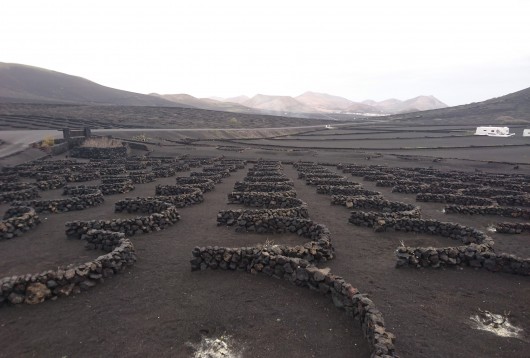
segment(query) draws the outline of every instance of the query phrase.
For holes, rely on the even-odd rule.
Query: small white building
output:
[[[530,137],[530,129],[524,129],[523,134],[524,137]]]
[[[477,127],[475,134],[476,135],[481,135],[497,137],[509,137],[515,135],[515,133],[510,133],[509,131],[509,127]]]

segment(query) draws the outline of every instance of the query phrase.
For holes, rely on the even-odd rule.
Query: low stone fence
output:
[[[360,185],[360,184],[349,180],[344,178],[340,179],[336,178],[307,178],[306,180],[306,184],[308,185],[319,186],[323,185],[334,186],[349,186]]]
[[[148,216],[144,216],[133,218],[123,218],[107,220],[74,221],[66,223],[66,235],[70,238],[80,238],[91,229],[104,230],[115,232],[121,232],[129,236],[163,230],[180,220],[180,216],[176,209],[175,205],[153,198],[138,198],[134,199],[127,199],[119,201],[115,204],[115,211],[120,212],[137,213],[137,212],[150,214]]]
[[[395,176],[390,174],[374,174],[370,175],[365,175],[363,178],[364,181],[369,181],[388,180],[394,180],[395,178]]]
[[[496,231],[500,233],[511,234],[519,234],[523,232],[530,232],[530,223],[514,223],[504,222],[502,223],[498,223],[495,225]]]
[[[115,158],[126,157],[128,153],[127,147],[121,147],[107,148],[85,147],[75,147],[70,150],[70,154],[72,157],[94,159],[110,159]]]
[[[4,303],[17,304],[25,303],[32,304],[42,303],[46,300],[62,297],[88,289],[107,278],[119,273],[129,266],[133,265],[136,260],[135,250],[130,240],[126,239],[123,234],[96,230],[91,230],[83,235],[82,239],[86,241],[88,249],[99,248],[110,252],[86,263],[67,266],[37,274],[33,274],[5,277],[0,279],[0,305]]]
[[[200,189],[204,192],[207,192],[212,190],[215,188],[215,184],[212,180],[204,178],[194,177],[176,177],[176,184],[179,185],[186,185],[196,187]]]
[[[39,171],[32,174],[31,177],[35,178],[38,181],[43,181],[48,180],[55,179],[59,178],[58,172],[60,172],[60,177],[64,179],[68,175],[72,174],[72,171],[68,168],[64,168],[60,170],[48,171]]]
[[[215,183],[221,183],[223,177],[220,175],[215,173],[207,172],[191,172],[190,175],[192,177],[202,178],[206,178],[211,180]]]
[[[5,203],[14,201],[29,200],[34,199],[40,197],[38,189],[35,187],[30,187],[30,188],[7,192],[0,192],[0,203]]]
[[[507,184],[503,186],[505,188],[503,189],[511,190],[515,191],[520,192],[530,193],[530,184]]]
[[[100,174],[98,171],[94,170],[95,171],[85,172],[78,172],[66,174],[64,177],[67,182],[83,182],[96,180],[100,178]]]
[[[461,192],[462,195],[471,196],[491,198],[497,196],[520,196],[525,194],[524,192],[512,190],[508,190],[489,188],[479,188],[476,187],[472,188],[463,189]]]
[[[342,186],[322,185],[318,185],[317,188],[317,193],[321,194],[332,195],[348,195],[355,196],[359,195],[368,196],[380,196],[382,193],[365,189],[358,185],[352,186]]]
[[[53,179],[37,181],[36,184],[39,190],[43,191],[50,190],[54,190],[62,187],[66,184],[66,180],[64,178],[57,176],[57,178]]]
[[[341,196],[332,196],[332,203],[346,206],[349,208],[370,209],[379,211],[383,213],[398,213],[407,214],[408,217],[420,217],[421,213],[421,209],[414,205],[396,201],[392,201],[386,200],[379,196],[361,196],[351,196],[347,197]]]
[[[306,206],[306,204],[301,200],[294,197],[290,196],[290,192],[249,192],[233,192],[228,194],[228,204],[238,204],[251,207],[264,208],[288,208]]]
[[[117,165],[119,166],[109,167],[105,167],[97,169],[98,170],[99,170],[101,176],[114,176],[118,175],[127,174],[127,172],[124,165]]]
[[[254,210],[255,214],[250,213],[252,210],[241,210],[242,214],[240,217],[236,217],[238,211],[227,210],[218,212],[218,225],[228,225],[229,220],[221,219],[224,214],[230,215],[230,212],[234,212],[234,222],[238,227],[236,231],[253,231],[263,233],[295,233],[298,235],[309,239],[310,241],[298,246],[274,245],[271,246],[269,251],[266,246],[260,248],[262,252],[268,252],[274,255],[281,255],[300,258],[312,262],[324,262],[334,257],[334,251],[331,241],[329,231],[325,225],[318,224],[308,219],[297,217],[289,217],[287,212],[277,212],[283,216],[271,217],[267,217],[265,212],[275,210],[294,210],[292,209],[265,209],[261,210]],[[266,225],[262,222],[266,219]]]
[[[489,206],[494,205],[494,202],[490,199],[478,197],[458,195],[448,194],[440,194],[422,193],[418,193],[416,197],[416,201],[421,202],[453,203],[460,205],[472,205]]]
[[[246,176],[244,179],[245,182],[252,183],[283,183],[281,184],[288,183],[292,183],[288,185],[293,185],[294,187],[294,183],[290,179],[286,177],[266,176]]]
[[[223,178],[230,177],[230,170],[226,168],[214,167],[203,167],[203,172],[206,173],[210,173],[219,175]]]
[[[67,186],[63,188],[63,192],[62,195],[69,195],[74,196],[85,195],[98,194],[100,191],[98,186],[89,186],[82,185],[78,186]]]
[[[242,192],[246,191],[251,192],[280,192],[289,193],[288,196],[296,197],[296,193],[293,189],[295,183],[289,182],[283,182],[280,184],[270,182],[260,183],[236,182],[234,186],[234,190],[238,192]]]
[[[223,164],[226,164],[235,166],[236,169],[244,169],[247,163],[247,161],[246,160],[232,159],[224,159],[220,162]]]
[[[166,185],[162,186],[158,185],[155,190],[155,195],[157,195],[157,199],[164,201],[169,202],[180,208],[201,203],[204,201],[202,189],[196,187],[183,185]]]
[[[152,170],[154,174],[157,178],[161,178],[174,176],[176,173],[176,169],[171,166],[159,166],[157,167],[152,169]]]
[[[134,184],[142,184],[152,182],[156,180],[156,175],[152,172],[129,172],[129,173],[128,177],[131,179]]]
[[[57,213],[81,210],[87,209],[87,208],[100,205],[104,202],[104,197],[100,190],[93,190],[92,193],[80,195],[73,197],[61,199],[42,200],[22,201],[13,202],[13,206],[29,206],[35,208],[35,211],[39,213]]]
[[[443,211],[447,214],[451,214],[480,215],[493,215],[507,217],[528,219],[530,220],[530,209],[525,209],[513,207],[486,206],[473,206],[451,205],[446,205]]]
[[[488,236],[482,232],[474,228],[461,225],[456,223],[446,222],[442,222],[432,219],[422,219],[407,217],[400,217],[401,213],[392,213],[362,212],[352,211],[349,222],[358,226],[373,227],[375,231],[379,232],[391,230],[399,231],[424,233],[446,237],[461,241],[463,244],[468,245],[472,243],[483,245],[491,249],[493,246],[493,240]]]
[[[427,267],[466,266],[474,268],[483,268],[489,271],[496,272],[502,272],[527,276],[530,275],[530,259],[525,259],[503,253],[498,254],[483,247],[483,245],[472,245],[467,246],[440,248],[399,247],[396,252],[397,260],[396,267],[408,266],[419,267]]]
[[[30,189],[35,187],[35,183],[23,182],[15,182],[7,181],[5,182],[0,182],[0,195],[4,192],[20,191],[23,190]]]
[[[103,195],[108,195],[121,194],[129,192],[135,189],[134,183],[130,179],[119,183],[105,184],[101,184],[98,188],[102,191]]]
[[[148,162],[146,161],[127,161],[125,164],[125,169],[128,171],[132,171],[143,170],[147,169]]]
[[[18,207],[10,207],[5,214],[2,221],[0,221],[0,240],[9,239],[20,236],[24,233],[30,230],[36,226],[41,222],[34,208],[24,206],[20,206]]]
[[[285,176],[281,170],[259,170],[257,171],[253,170],[249,170],[247,174],[247,176],[256,177],[280,177],[285,178]]]
[[[132,182],[130,178],[127,176],[105,176],[107,177],[102,177],[101,180],[103,184],[110,184],[121,183],[128,182],[126,181]]]
[[[519,206],[530,207],[530,195],[522,196],[523,195],[519,195],[515,196],[498,196],[493,198],[499,205],[512,206]]]
[[[240,248],[196,247],[192,252],[193,258],[191,262],[192,270],[204,270],[208,268],[216,269],[245,271],[255,274],[260,273],[280,279],[285,279],[298,286],[305,287],[328,296],[336,307],[345,310],[351,317],[359,319],[361,329],[369,343],[372,351],[371,357],[396,357],[394,345],[395,336],[386,330],[382,314],[376,307],[374,302],[340,277],[330,273],[328,269],[320,269],[303,259],[289,257],[273,253],[274,250],[281,253],[281,248],[275,247],[268,248],[264,253],[263,248]]]
[[[281,209],[252,209],[220,210],[217,217],[217,224],[230,226],[237,225],[236,231],[245,232],[271,233],[297,232],[288,230],[289,227],[294,227],[294,223],[293,219],[298,218],[302,218],[307,219],[309,216],[306,205],[298,207]]]

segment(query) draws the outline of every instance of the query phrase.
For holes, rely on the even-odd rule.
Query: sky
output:
[[[126,1],[0,0],[0,61],[37,66],[86,78],[105,86],[142,93],[186,93],[199,97],[265,94],[294,96],[310,91],[333,94],[357,101],[368,99],[379,100],[390,98],[406,99],[421,95],[433,95],[450,106],[480,101],[530,87],[530,0],[481,1],[465,0],[426,1],[422,0],[312,1],[278,0],[256,1],[222,0]]]

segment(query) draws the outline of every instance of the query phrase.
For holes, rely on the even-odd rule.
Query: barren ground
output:
[[[288,235],[253,235],[236,233],[230,228],[216,226],[217,211],[229,207],[225,197],[246,174],[248,166],[216,186],[215,190],[206,194],[204,203],[179,210],[182,220],[165,231],[132,237],[139,261],[130,269],[81,294],[33,306],[26,305],[2,307],[0,314],[1,357],[48,357],[143,356],[188,357],[193,353],[189,343],[196,344],[204,337],[230,336],[236,350],[244,357],[369,357],[369,350],[360,330],[326,298],[317,293],[272,278],[244,273],[218,271],[190,272],[189,260],[194,246],[216,245],[237,247],[272,240],[277,243],[296,243],[299,238]],[[396,351],[403,357],[528,357],[530,328],[530,282],[528,277],[471,269],[395,269],[394,251],[402,239],[408,245],[443,245],[451,243],[450,239],[406,233],[374,233],[372,229],[356,227],[348,223],[349,210],[344,207],[330,205],[330,197],[316,193],[315,187],[305,185],[291,165],[284,165],[284,173],[294,181],[298,197],[306,202],[312,219],[330,227],[337,257],[326,265],[372,298],[385,317],[387,328],[397,336]],[[467,139],[459,137],[438,138],[435,143],[449,148],[443,150],[399,149],[405,134],[384,135],[386,151],[360,149],[353,136],[345,150],[327,150],[322,147],[337,147],[337,136],[315,132],[311,139],[321,139],[323,145],[314,145],[315,141],[294,140],[299,148],[282,148],[283,140],[213,142],[202,139],[189,145],[182,145],[161,137],[161,146],[150,146],[153,155],[224,156],[243,159],[308,160],[320,162],[375,164],[408,167],[429,167],[451,170],[530,173],[529,144],[518,137],[516,147],[501,147],[511,140],[491,142],[498,147],[492,149],[458,148],[469,144]],[[69,214],[41,215],[44,223],[22,237],[0,243],[0,276],[42,271],[63,264],[83,261],[97,254],[84,250],[82,243],[65,239],[63,223],[71,219],[113,218],[113,203],[123,197],[154,195],[155,184],[174,183],[173,177],[146,184],[138,184],[132,193],[107,197],[103,206]],[[478,308],[498,313],[510,310],[512,322],[524,329],[526,339],[504,338],[471,328],[469,319]],[[388,199],[420,204],[424,217],[457,222],[484,230],[491,222],[500,221],[498,217],[471,217],[442,214],[442,204],[416,203],[413,195],[391,193],[389,188],[376,188]],[[530,258],[530,238],[528,234],[509,236],[493,234],[496,250]],[[218,144],[246,147],[241,153],[217,149]],[[374,183],[353,177],[368,189],[375,189]],[[42,193],[47,197],[60,196],[61,190]],[[371,135],[369,142],[377,143],[377,136]],[[513,170],[514,163],[521,165],[517,172]],[[432,162],[437,157],[447,158],[438,162]],[[8,206],[4,204],[0,206],[2,213]]]

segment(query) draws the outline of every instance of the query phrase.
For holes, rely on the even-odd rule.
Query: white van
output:
[[[509,137],[515,135],[515,133],[510,133],[509,131],[509,127],[477,127],[475,134],[476,135],[481,135],[497,137]]]

